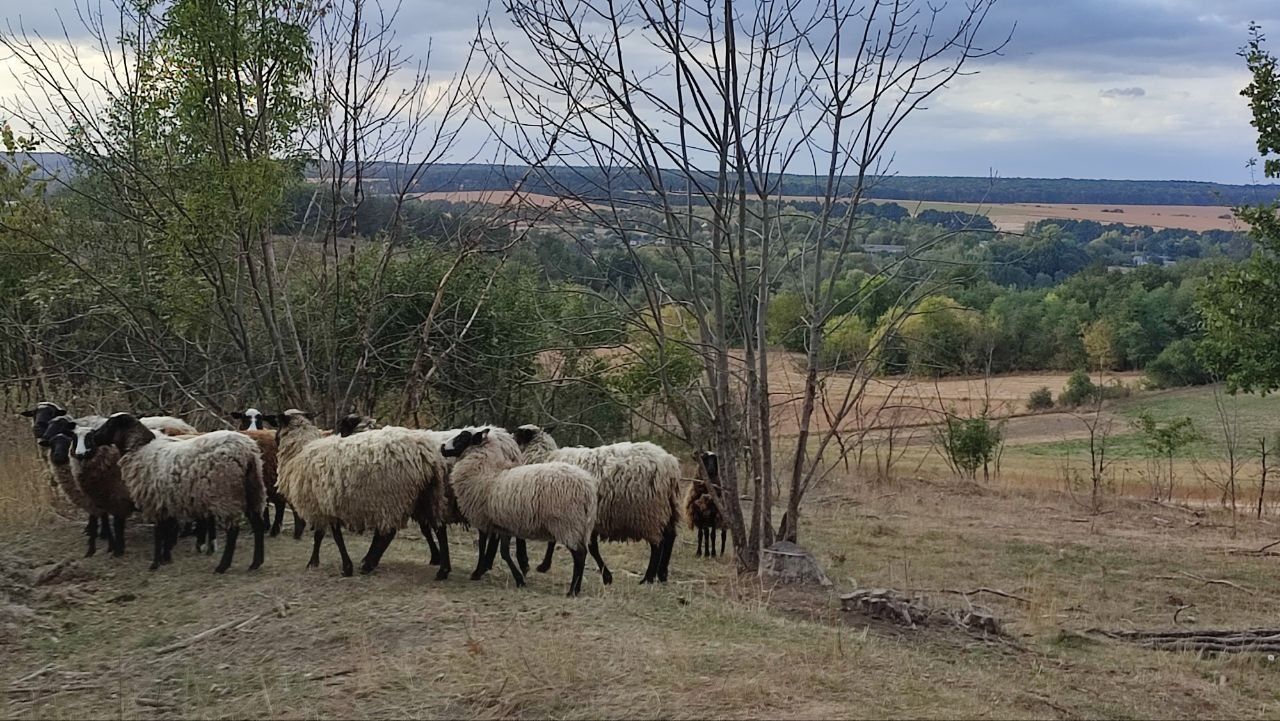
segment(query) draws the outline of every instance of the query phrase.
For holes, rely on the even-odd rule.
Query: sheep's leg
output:
[[[653,583],[656,576],[661,557],[660,544],[650,544],[650,555],[648,564],[644,575],[640,583],[642,584],[649,584]]]
[[[114,521],[115,525],[114,532],[116,543],[113,552],[113,556],[120,557],[124,555],[125,547],[125,540],[126,514],[116,514]]]
[[[204,550],[207,536],[207,528],[203,519],[192,524],[186,524],[187,527],[193,527],[193,533],[196,539],[196,549],[198,553]]]
[[[517,537],[516,542],[516,559],[523,575],[527,575],[530,569],[526,540]]]
[[[391,529],[387,534],[375,533],[368,552],[362,562],[361,573],[366,574],[372,572],[380,563],[381,558],[395,537],[397,532],[397,529]]]
[[[713,558],[717,556],[716,549],[715,529],[713,525],[712,527],[707,528],[710,551],[709,556]]]
[[[429,561],[429,565],[439,565],[440,561],[440,553],[433,530],[426,521],[419,521],[419,526],[420,530],[427,542],[430,554]]]
[[[99,515],[99,537],[104,540],[111,541],[111,534],[110,523],[108,514],[104,513]]]
[[[154,525],[153,530],[153,560],[149,568],[153,571],[157,570],[160,566],[165,533],[163,520],[157,520]]]
[[[704,529],[701,527],[697,527],[697,547],[695,557],[700,557],[703,555],[703,551]]]
[[[228,523],[225,530],[225,534],[223,554],[220,562],[215,569],[215,573],[223,574],[230,566],[233,559],[239,531],[239,522],[237,520]]]
[[[342,534],[340,523],[335,523],[330,526],[334,541],[338,548],[342,559],[342,576],[349,577],[353,575],[353,564],[348,554]]]
[[[721,553],[722,557],[726,553],[727,545],[726,547],[727,528],[720,528],[721,537],[720,541]]]
[[[274,538],[279,535],[282,525],[285,508],[285,504],[282,500],[278,499],[274,502],[275,508],[275,512],[274,519],[270,528],[270,536]]]
[[[180,529],[177,519],[170,518],[163,523],[163,543],[161,559],[161,563],[168,563],[172,562],[172,551],[177,542]]]
[[[480,580],[491,567],[498,548],[498,543],[496,535],[491,537],[481,531],[479,539],[479,549],[477,566],[471,575],[471,580]]]
[[[268,527],[268,523],[266,518],[259,518],[254,514],[250,514],[250,523],[254,536],[254,547],[253,558],[248,570],[253,571],[261,567],[264,560],[264,537]]]
[[[99,516],[99,532],[100,537],[106,540],[108,551],[114,555],[116,547],[116,540],[111,528],[111,515],[104,513]]]
[[[580,594],[581,589],[582,579],[584,574],[587,551],[584,549],[569,549],[573,560],[573,573],[568,593],[568,597],[574,597]]]
[[[523,575],[517,563],[512,557],[510,550],[511,540],[511,536],[503,535],[500,540],[500,550],[502,559],[506,562],[517,587],[522,587],[526,585]]]
[[[90,514],[85,530],[88,540],[88,545],[85,557],[91,557],[96,553],[97,547],[99,519],[97,515]]]
[[[451,571],[451,565],[448,541],[447,528],[447,524],[441,524],[438,529],[439,541],[439,556],[440,564],[436,576],[436,580],[446,580]]]
[[[677,535],[675,526],[670,523],[664,531],[661,546],[661,555],[657,572],[658,581],[664,583],[668,580],[668,573],[670,561]]]
[[[588,550],[592,557],[594,559],[601,574],[603,585],[610,585],[612,582],[612,575],[601,555],[599,549],[598,534],[593,532],[589,543]]]
[[[205,555],[210,556],[214,555],[214,551],[218,551],[218,522],[211,515],[206,525],[209,526],[209,539],[205,544]]]
[[[306,525],[306,521],[299,516],[296,510],[292,511],[294,529],[293,536],[295,540],[301,539],[303,535]]]
[[[307,565],[308,568],[316,568],[319,564],[319,556],[320,548],[324,535],[324,530],[321,528],[315,528],[313,535],[314,537],[312,554]]]
[[[551,564],[554,551],[557,543],[553,540],[548,543],[547,549],[543,560],[536,568],[537,571],[541,573],[545,573],[549,571]]]

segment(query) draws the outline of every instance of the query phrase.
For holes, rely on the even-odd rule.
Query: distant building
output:
[[[907,248],[905,245],[883,244],[864,244],[862,247],[864,252],[871,253],[878,253],[896,255],[905,253]]]

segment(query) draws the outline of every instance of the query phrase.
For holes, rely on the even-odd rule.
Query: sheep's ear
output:
[[[489,436],[490,428],[485,428],[475,433],[474,433],[471,440],[472,444],[477,444],[482,442]]]
[[[558,424],[551,425],[542,427],[542,431],[547,434],[551,434],[558,428]]]
[[[314,420],[316,413],[309,411],[301,411],[300,414],[309,420]]]
[[[20,415],[26,417],[33,417],[37,414],[37,409],[31,409],[25,410],[20,412]]]
[[[229,417],[236,420],[241,420],[245,418],[245,414],[243,412],[235,411],[229,414]]]
[[[268,415],[260,415],[260,419],[264,422],[272,426],[276,427],[280,427],[279,416],[276,414],[272,414]]]

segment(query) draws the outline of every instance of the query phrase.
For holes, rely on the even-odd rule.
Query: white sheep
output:
[[[605,584],[611,583],[612,576],[599,552],[598,541],[644,541],[650,544],[650,560],[641,583],[666,582],[670,558],[681,518],[680,477],[680,461],[659,446],[648,442],[625,442],[596,447],[559,447],[549,432],[536,425],[523,425],[513,432],[527,463],[558,461],[573,464],[591,473],[598,481],[599,497],[597,523],[589,549],[598,566]],[[540,573],[549,570],[555,544],[548,545],[545,558],[537,568]]]
[[[348,436],[324,435],[301,410],[288,410],[279,418],[278,445],[278,486],[282,494],[315,528],[313,551],[308,567],[318,566],[320,545],[326,528],[331,531],[342,558],[342,573],[350,576],[353,571],[342,534],[343,527],[359,532],[368,529],[376,534],[360,568],[365,574],[373,570],[395,535],[411,518],[429,529],[439,525],[444,512],[447,468],[438,443],[428,432],[390,426]],[[446,548],[441,549],[442,557],[437,579],[446,579],[451,569]]]
[[[158,437],[137,419],[126,413],[116,413],[92,435],[93,441],[99,445],[113,444],[121,453],[119,464],[122,477],[134,502],[145,518],[156,523],[153,570],[168,559],[179,521],[211,519],[221,523],[225,530],[223,556],[214,572],[224,573],[232,562],[242,514],[247,516],[255,536],[254,557],[248,570],[256,570],[263,563],[264,511],[266,493],[262,478],[262,460],[256,443],[246,435],[231,431],[217,431],[185,439]]]
[[[158,435],[175,436],[192,435],[200,433],[197,429],[181,419],[171,416],[145,416],[138,419],[143,425],[150,429]]]
[[[586,554],[596,523],[598,483],[591,474],[576,466],[557,462],[525,464],[515,439],[503,429],[485,428],[477,431],[464,430],[442,446],[443,456],[457,458],[449,476],[460,510],[472,525],[483,533],[497,536],[497,542],[489,544],[482,564],[471,577],[476,581],[491,568],[495,551],[499,549],[518,587],[525,584],[523,573],[511,557],[509,549],[511,537],[559,542],[569,548],[573,558],[573,573],[568,595],[575,596],[580,593]]]

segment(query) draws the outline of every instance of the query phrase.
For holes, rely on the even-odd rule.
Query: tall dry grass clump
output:
[[[0,480],[0,525],[9,528],[17,526],[34,525],[47,521],[54,513],[55,495],[49,482],[47,466],[41,459],[31,434],[30,425],[26,420],[18,417],[0,418]]]

